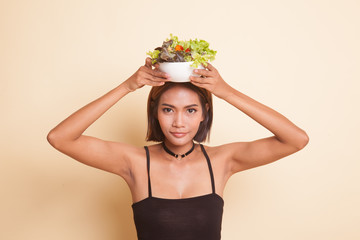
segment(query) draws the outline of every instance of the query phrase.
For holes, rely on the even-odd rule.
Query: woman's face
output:
[[[202,108],[198,94],[192,90],[181,86],[175,86],[162,94],[159,100],[157,115],[159,123],[166,140],[173,145],[179,146],[187,144],[192,141],[198,130],[200,123],[204,120]]]

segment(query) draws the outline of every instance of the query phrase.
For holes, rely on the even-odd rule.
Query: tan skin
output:
[[[152,66],[151,59],[147,58],[145,65],[141,67],[129,78],[111,91],[75,112],[50,131],[47,138],[51,145],[63,153],[87,165],[121,176],[128,184],[132,194],[133,202],[137,202],[148,197],[146,165],[146,157],[144,148],[118,142],[106,141],[83,134],[86,129],[122,98],[129,93],[146,85],[153,86],[159,86],[171,80],[168,75],[158,70],[158,65]],[[194,85],[205,88],[217,97],[226,101],[272,132],[273,136],[249,142],[238,142],[212,147],[205,147],[212,163],[215,179],[216,193],[222,197],[224,188],[230,176],[238,172],[270,163],[296,152],[305,147],[309,140],[305,132],[279,113],[236,90],[224,81],[214,66],[208,64],[206,69],[196,72],[204,77],[190,77],[191,81]],[[173,199],[186,198],[212,193],[209,174],[205,159],[200,147],[196,145],[194,152],[180,161],[166,153],[159,144],[149,146],[151,158],[151,182],[154,197]],[[161,96],[157,113],[161,127],[166,138],[165,142],[169,149],[176,153],[184,153],[191,148],[193,138],[200,123],[204,119],[199,99],[196,93],[186,88],[180,87],[175,87],[168,90]]]

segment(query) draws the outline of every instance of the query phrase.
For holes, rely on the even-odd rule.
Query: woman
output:
[[[132,194],[134,217],[139,239],[165,240],[188,239],[220,240],[220,236],[223,206],[222,194],[226,183],[230,176],[238,172],[273,162],[300,150],[309,142],[307,134],[279,113],[239,92],[226,83],[215,68],[210,63],[204,70],[194,70],[200,77],[190,77],[191,83],[171,83],[171,78],[166,74],[158,70],[158,65],[152,66],[151,59],[147,58],[145,65],[139,68],[137,72],[113,90],[82,108],[63,121],[48,134],[48,140],[52,146],[67,155],[83,163],[121,176],[128,184]],[[105,141],[82,134],[86,129],[124,96],[145,85],[152,86],[148,102],[148,129],[147,140],[161,142],[144,148],[117,142]],[[212,147],[195,144],[194,140],[199,143],[207,138],[212,123],[212,94],[228,102],[272,132],[274,136],[250,142],[238,142]]]

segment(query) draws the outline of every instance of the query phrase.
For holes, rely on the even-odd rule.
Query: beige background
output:
[[[0,110],[0,150],[0,239],[9,240],[82,240],[100,240],[137,239],[132,218],[130,193],[124,181],[119,177],[81,164],[54,150],[45,140],[49,130],[74,111],[110,90],[127,78],[143,64],[146,52],[158,46],[172,33],[183,39],[197,38],[206,39],[219,54],[213,63],[227,82],[244,93],[282,113],[308,133],[311,142],[305,149],[278,162],[237,174],[230,181],[226,189],[222,239],[270,240],[337,239],[360,239],[359,142],[360,33],[360,2],[356,0],[330,1],[311,0],[299,1],[275,0],[236,1],[232,0],[210,1],[82,0],[16,0],[0,2]],[[146,129],[145,105],[149,87],[145,87],[123,99],[87,130],[87,134],[110,140],[124,141],[141,146],[146,144],[144,140]],[[210,146],[228,142],[253,140],[271,135],[268,131],[231,106],[215,98],[215,116]]]

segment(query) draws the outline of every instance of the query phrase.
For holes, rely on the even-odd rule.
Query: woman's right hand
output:
[[[125,85],[129,91],[134,91],[139,88],[143,87],[144,85],[155,86],[160,86],[164,84],[165,82],[170,81],[170,77],[167,73],[161,72],[158,68],[158,64],[154,65],[155,69],[153,69],[151,58],[146,58],[145,65],[140,67],[132,76],[125,81]]]

